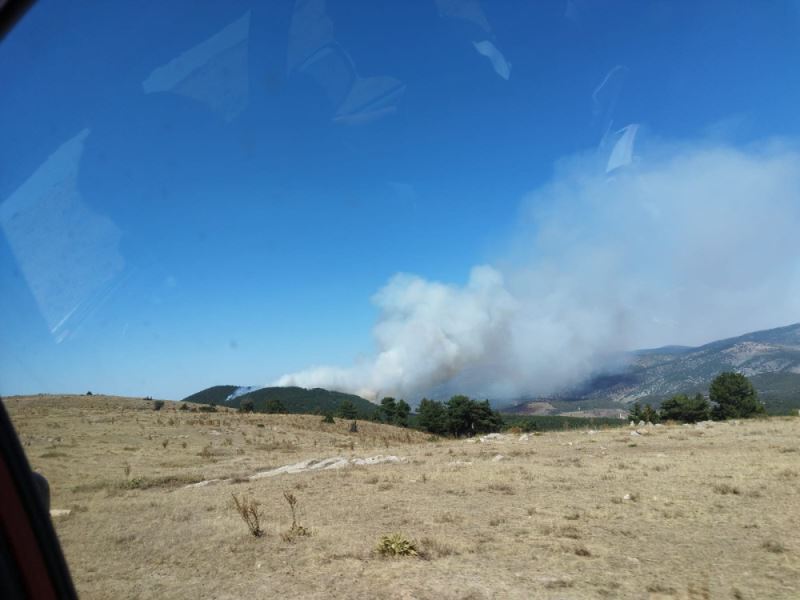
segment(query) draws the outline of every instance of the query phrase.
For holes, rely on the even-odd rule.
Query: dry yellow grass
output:
[[[72,511],[54,520],[79,592],[85,598],[242,598],[257,597],[360,598],[798,598],[800,588],[800,418],[778,418],[703,428],[674,426],[656,428],[634,438],[627,430],[555,433],[483,443],[476,440],[432,441],[424,434],[359,421],[359,433],[347,433],[348,422],[325,425],[312,416],[209,414],[181,411],[172,402],[156,413],[148,402],[96,396],[43,396],[5,400],[32,465],[51,480],[54,507]],[[322,470],[249,480],[254,473],[308,459],[397,455],[405,462]],[[264,513],[265,536],[253,538],[232,507],[232,492],[259,500]],[[415,542],[423,557],[383,558],[375,550],[381,536],[397,532]],[[298,498],[298,523],[311,531],[311,536],[284,535],[293,521],[283,491]],[[229,481],[187,488],[186,483],[219,478]]]

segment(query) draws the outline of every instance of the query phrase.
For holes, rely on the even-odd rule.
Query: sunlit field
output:
[[[513,433],[461,440],[438,439],[419,432],[360,421],[354,433],[346,420],[327,425],[317,416],[193,412],[169,401],[157,412],[150,401],[99,396],[36,396],[4,400],[32,465],[51,481],[54,522],[80,595],[85,598],[674,598],[797,598],[800,586],[800,418],[792,417],[722,423],[527,434]],[[260,502],[262,536],[253,536],[234,508],[233,496]],[[380,539],[393,533],[409,542],[407,557],[378,553]],[[295,529],[285,493],[296,498]]]

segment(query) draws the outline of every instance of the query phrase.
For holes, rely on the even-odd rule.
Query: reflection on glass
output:
[[[51,332],[58,342],[63,341],[85,317],[92,312],[117,281],[125,263],[119,252],[120,231],[111,220],[90,210],[83,201],[78,186],[79,167],[89,130],[83,130],[58,148],[0,207],[0,224],[27,284]]]
[[[396,110],[396,105],[406,88],[403,82],[389,76],[361,77],[349,53],[336,42],[333,31],[333,22],[327,14],[325,0],[299,0],[295,6],[290,29],[287,56],[288,73],[302,73],[312,78],[324,91],[335,108],[334,122],[352,124],[368,122],[392,113]]]
[[[494,44],[487,40],[479,42],[473,42],[474,47],[478,53],[488,58],[491,63],[494,70],[503,79],[508,80],[510,76],[511,66],[506,60],[502,53],[498,50]]]
[[[624,166],[631,164],[633,157],[633,151],[635,139],[639,126],[638,124],[631,124],[620,130],[615,135],[619,137],[614,145],[608,160],[606,170],[607,173]]]
[[[166,64],[155,69],[142,84],[145,93],[170,92],[199,101],[222,115],[226,121],[231,121],[247,107],[249,91],[248,66],[248,44],[250,16],[250,11],[203,42],[193,47]]]

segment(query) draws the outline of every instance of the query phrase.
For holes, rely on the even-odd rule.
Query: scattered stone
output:
[[[523,441],[529,441],[530,437],[528,433],[527,433],[520,435],[520,436],[518,441],[522,442]]]
[[[479,438],[481,443],[492,442],[497,441],[501,441],[506,437],[499,433],[491,433],[486,435]]]
[[[640,420],[638,424],[638,427],[643,427],[647,424],[642,420]]]
[[[186,485],[185,488],[193,488],[204,487],[208,485],[222,481],[221,479],[212,479],[210,480],[206,480]]]
[[[501,454],[498,454],[494,456],[492,460],[494,462],[500,462],[500,461],[504,460],[505,457]]]
[[[308,459],[300,462],[253,474],[246,478],[251,481],[283,474],[295,474],[309,471],[339,469],[351,466],[359,466],[403,462],[407,459],[391,455],[378,455],[373,457],[361,458],[332,457],[324,459]],[[211,484],[231,481],[231,479],[211,479],[183,486],[187,488],[204,487]]]
[[[69,516],[71,513],[71,509],[50,509],[50,516],[55,518],[56,517],[62,517]]]
[[[639,431],[635,430],[633,431],[631,431],[630,434],[632,436],[641,436],[641,434]]]
[[[631,500],[631,495],[628,493],[623,496],[623,500],[627,501]]]

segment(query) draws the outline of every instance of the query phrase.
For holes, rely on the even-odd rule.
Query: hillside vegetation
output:
[[[584,410],[616,409],[635,401],[657,405],[663,400],[679,393],[692,396],[697,393],[706,393],[713,378],[721,372],[734,371],[749,377],[770,414],[787,414],[800,408],[800,323],[788,326],[756,332],[695,347],[677,346],[635,351],[628,356],[629,366],[620,372],[597,376],[583,385],[552,398],[543,399],[557,412],[569,412],[572,406],[579,406]],[[544,403],[525,401],[504,410],[525,413],[535,410]]]
[[[237,408],[245,401],[252,401],[256,412],[267,412],[267,404],[271,400],[280,402],[283,408],[280,412],[291,414],[315,414],[336,413],[344,400],[352,402],[360,418],[369,418],[377,409],[376,405],[356,395],[316,388],[308,389],[297,387],[266,387],[238,396],[226,402],[227,398],[240,387],[236,386],[220,385],[211,387],[186,397],[183,401],[196,403],[221,405]]]

